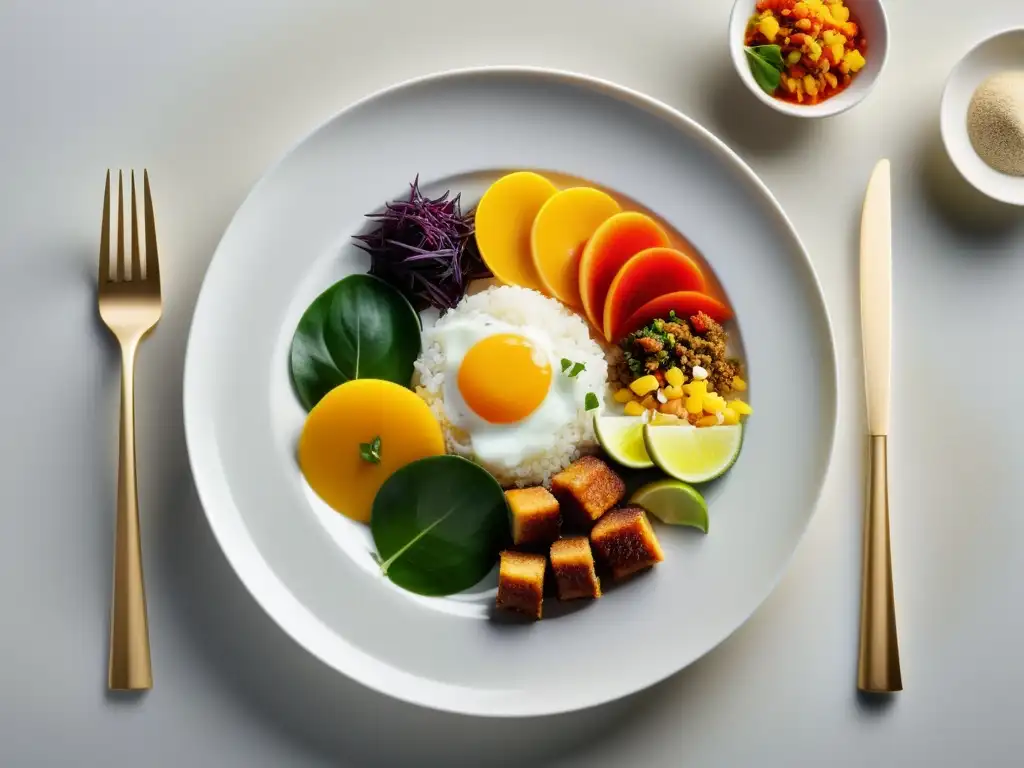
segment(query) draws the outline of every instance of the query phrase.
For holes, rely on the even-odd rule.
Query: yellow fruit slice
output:
[[[532,172],[522,171],[505,175],[493,183],[484,194],[477,206],[475,214],[475,236],[482,259],[497,279],[505,283],[543,291],[543,285],[536,271],[531,252],[531,230],[536,216],[546,201],[557,193],[557,188],[543,176]]]
[[[582,308],[580,290],[580,260],[585,244],[603,222],[622,210],[619,203],[609,195],[597,189],[586,187],[574,187],[559,192],[548,199],[538,213],[533,223],[531,238],[533,261],[546,292],[571,307]]]
[[[444,439],[440,425],[424,401],[411,391],[397,384],[383,380],[361,379],[341,384],[325,395],[309,413],[298,443],[298,463],[309,485],[333,509],[357,521],[368,523],[374,499],[379,488],[396,470],[416,460],[445,453]],[[372,444],[379,439],[378,462],[362,446]]]

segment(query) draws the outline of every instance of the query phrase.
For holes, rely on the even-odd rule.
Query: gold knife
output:
[[[902,690],[892,577],[888,498],[887,455],[890,409],[892,284],[890,163],[883,158],[876,166],[869,181],[862,213],[860,267],[861,316],[869,441],[869,493],[865,511],[862,558],[861,613],[858,670],[858,688],[864,692],[881,693]]]

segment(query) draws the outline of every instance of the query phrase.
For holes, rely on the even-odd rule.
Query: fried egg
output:
[[[473,453],[484,462],[514,467],[526,457],[549,450],[556,445],[560,431],[575,420],[585,398],[583,382],[562,371],[561,358],[543,329],[511,325],[496,319],[476,320],[453,322],[432,330],[429,341],[439,346],[444,358],[443,398],[448,420],[468,437]]]

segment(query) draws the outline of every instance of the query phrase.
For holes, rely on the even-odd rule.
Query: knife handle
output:
[[[876,693],[902,691],[902,685],[894,603],[889,522],[887,464],[887,435],[871,435],[869,449],[869,497],[864,520],[860,634],[858,672],[858,687],[861,691]]]

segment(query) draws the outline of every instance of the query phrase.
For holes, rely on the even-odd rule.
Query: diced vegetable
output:
[[[867,41],[843,0],[757,0],[755,13],[748,24],[744,40],[745,50],[764,50],[764,46],[773,46],[781,58],[779,65],[781,76],[769,93],[784,100],[810,104],[817,103],[840,92],[866,64]]]
[[[625,404],[624,414],[628,416],[640,416],[644,413],[645,409],[639,402],[634,400]]]
[[[635,395],[642,397],[658,389],[659,385],[658,379],[652,375],[646,375],[635,380],[630,384],[630,388]]]
[[[685,376],[682,371],[682,370],[677,367],[673,367],[665,371],[665,378],[668,384],[674,387],[679,387],[685,382]]]

